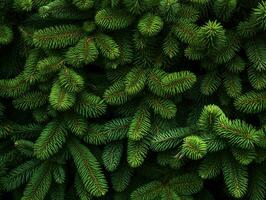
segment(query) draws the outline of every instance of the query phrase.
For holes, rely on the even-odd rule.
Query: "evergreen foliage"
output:
[[[262,200],[266,198],[266,0],[68,0],[0,0],[0,199],[29,200],[93,200],[201,200],[224,199]]]

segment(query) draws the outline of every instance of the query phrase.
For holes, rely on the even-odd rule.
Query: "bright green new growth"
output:
[[[155,16],[149,13],[147,15],[143,16],[142,20],[141,18],[138,24],[138,29],[140,32],[142,34],[146,36],[153,36],[159,33],[163,27],[163,23],[162,19],[158,16]]]
[[[76,100],[76,96],[72,93],[64,90],[64,89],[60,87],[59,83],[55,83],[51,90],[51,92],[49,97],[49,101],[52,107],[57,110],[62,111],[64,111],[70,109],[74,104]]]
[[[204,157],[207,152],[207,146],[206,144],[200,137],[196,136],[189,136],[185,138],[183,143],[182,146],[182,154],[187,157],[193,160],[196,160],[201,158]]]

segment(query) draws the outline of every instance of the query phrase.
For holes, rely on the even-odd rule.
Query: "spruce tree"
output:
[[[266,0],[65,0],[0,0],[0,198],[19,200],[90,200],[94,199],[131,200],[190,200],[239,199],[262,200],[266,198]]]

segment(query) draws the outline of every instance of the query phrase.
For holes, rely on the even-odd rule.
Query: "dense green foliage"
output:
[[[132,200],[185,200],[240,199],[261,200],[266,199],[266,0],[56,0],[0,0],[0,198],[19,200],[89,200],[93,199]]]

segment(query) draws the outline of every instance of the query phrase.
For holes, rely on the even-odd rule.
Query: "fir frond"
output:
[[[77,73],[73,70],[66,67],[64,67],[64,68],[60,70],[58,80],[59,85],[60,83],[60,87],[71,93],[74,93],[79,92],[83,89],[84,85],[84,81],[82,77]]]
[[[32,10],[33,6],[33,1],[31,0],[14,0],[13,5],[13,7],[19,11],[24,11],[28,12]]]
[[[138,29],[142,35],[147,36],[152,36],[156,35],[160,32],[163,27],[164,23],[162,19],[158,16],[154,15],[150,13],[148,13],[141,18],[138,23]]]
[[[190,134],[191,134],[191,132],[190,128],[186,128],[188,127],[184,128],[179,128],[171,129],[167,131],[161,131],[157,134],[155,135],[151,141],[151,148],[156,151],[164,151],[175,147],[181,143],[184,137]]]
[[[175,117],[177,112],[177,110],[176,106],[174,102],[170,100],[161,98],[159,97],[152,97],[152,96],[147,99],[148,106],[153,109],[154,113],[158,114],[163,118],[167,119],[171,119]]]
[[[157,163],[161,166],[167,166],[167,167],[169,166],[173,169],[180,169],[184,164],[184,160],[178,159],[176,158],[175,153],[177,152],[173,151],[165,151],[163,152],[159,152],[157,155],[157,160],[156,158]]]
[[[74,47],[70,47],[66,53],[65,55],[65,59],[67,63],[75,67],[79,67],[83,64],[87,64],[92,63],[98,58],[99,53],[97,48],[93,37],[88,37],[81,39]]]
[[[134,168],[141,166],[148,153],[149,147],[150,142],[148,138],[144,138],[139,141],[136,141],[128,140],[127,153],[127,161],[130,166]]]
[[[136,14],[140,14],[144,9],[145,11],[145,2],[144,2],[141,0],[124,0],[122,1],[126,8],[129,12],[136,15]]]
[[[64,61],[62,57],[56,56],[52,56],[48,57],[44,59],[39,61],[36,67],[37,67],[41,74],[46,74],[55,72],[61,69],[64,65]]]
[[[38,168],[31,178],[24,191],[23,196],[21,199],[24,200],[41,200],[45,199],[45,197],[50,187],[52,182],[51,165],[50,163],[46,162],[39,166]]]
[[[235,98],[241,95],[242,89],[242,82],[239,76],[239,75],[229,73],[225,73],[224,76],[224,85],[226,92],[230,97]]]
[[[256,130],[254,127],[240,120],[236,120],[232,121],[228,119],[224,116],[220,116],[218,120],[215,122],[214,127],[215,132],[220,136],[224,138],[228,139],[230,144],[246,149],[252,149],[258,142],[260,138],[261,134],[261,132]]]
[[[266,89],[266,72],[264,71],[261,72],[256,70],[252,67],[248,68],[248,78],[253,88],[257,90],[261,90]]]
[[[123,150],[123,144],[121,143],[112,143],[105,146],[103,151],[102,156],[103,163],[105,167],[107,170],[112,172],[116,170],[120,162],[122,156]]]
[[[228,147],[228,141],[227,143],[226,139],[222,138],[217,135],[213,134],[213,131],[209,132],[211,133],[204,134],[201,136],[202,138],[205,142],[207,144],[208,152],[216,152],[224,150]]]
[[[72,0],[73,4],[81,10],[86,10],[92,8],[94,5],[94,0]]]
[[[0,182],[3,189],[9,191],[13,190],[17,188],[21,185],[27,182],[32,176],[36,170],[36,168],[40,165],[40,161],[36,160],[37,159],[34,159],[27,161],[24,163],[19,165],[15,168],[11,170],[3,177],[1,177]]]
[[[52,107],[57,110],[62,111],[69,110],[74,104],[76,100],[76,98],[74,94],[66,91],[60,87],[59,83],[54,83],[49,97],[49,101]]]
[[[259,71],[263,71],[266,70],[266,57],[265,59],[266,51],[266,46],[263,40],[261,39],[255,39],[257,40],[252,40],[247,42],[245,46],[245,50],[248,57],[250,61],[254,66],[255,69]]]
[[[16,148],[17,149],[21,152],[20,153],[28,157],[32,157],[34,152],[33,153],[34,149],[34,143],[28,140],[21,139],[16,141],[15,142],[14,144]]]
[[[126,137],[128,132],[129,126],[130,128],[130,123],[131,119],[129,118],[123,118],[119,119],[114,119],[104,124],[104,129],[106,132],[106,133],[108,136],[107,140],[109,141],[113,141],[122,139]]]
[[[59,184],[63,184],[65,181],[66,177],[66,173],[64,169],[61,165],[57,165],[53,168],[52,175],[53,175],[53,179],[55,182]]]
[[[5,25],[1,25],[0,28],[0,43],[1,45],[5,44],[3,45],[10,43],[12,41],[13,37],[13,32],[11,28],[9,26]]]
[[[132,95],[140,92],[144,88],[146,81],[146,71],[144,69],[136,67],[134,67],[128,72],[125,78],[125,91],[128,95]]]
[[[69,115],[71,116],[66,116],[64,120],[66,127],[73,133],[78,136],[81,136],[86,134],[88,130],[88,123],[86,119],[80,116],[76,115]]]
[[[216,21],[208,21],[205,25],[201,27],[198,34],[199,34],[199,38],[202,43],[207,47],[212,48],[218,48],[225,45],[226,39],[225,33],[224,29],[220,23]]]
[[[239,56],[235,56],[233,59],[226,63],[226,67],[230,72],[235,73],[239,73],[243,71],[245,69],[246,65],[245,61]]]
[[[163,71],[159,69],[154,69],[148,72],[148,78],[147,82],[149,90],[153,93],[159,96],[164,96],[165,94],[164,89],[163,91],[163,86],[162,79],[166,76],[166,72]]]
[[[199,171],[198,169],[199,175],[200,177],[204,179],[211,179],[219,175],[221,172],[222,167],[221,166],[222,162],[219,156],[219,154],[210,154],[208,157],[204,158],[204,159],[199,166]]]
[[[251,172],[250,179],[248,187],[248,195],[250,200],[261,200],[265,199],[266,195],[266,188],[265,186],[266,174],[262,166],[257,166],[253,168],[252,168]]]
[[[159,7],[160,11],[166,20],[167,21],[171,22],[175,20],[177,18],[178,14],[180,11],[180,7],[181,7],[180,3],[175,1],[176,0],[164,0],[160,1]]]
[[[249,150],[245,150],[240,148],[233,148],[232,150],[232,154],[237,161],[239,161],[240,164],[245,165],[249,165],[256,157],[256,153],[254,149]]]
[[[73,1],[63,0],[52,0],[54,1],[48,0],[50,2],[42,4],[42,6],[38,8],[38,13],[40,17],[48,19],[53,18],[53,19],[62,20],[69,20],[74,19],[78,20],[79,19],[84,19],[88,17],[88,14],[77,8],[79,6],[74,6],[72,2]],[[81,7],[85,6],[89,6],[87,5],[82,3],[84,0],[76,0],[76,2],[81,1],[81,5],[80,4]],[[92,0],[85,0],[86,1],[88,2]],[[35,3],[37,1],[35,0],[34,0]],[[36,0],[38,1],[40,1],[41,0]],[[74,3],[75,0],[73,0]]]
[[[173,57],[177,56],[180,50],[178,49],[180,48],[179,45],[180,45],[177,39],[173,34],[170,34],[166,37],[165,38],[162,46],[163,48],[163,53],[169,57],[169,58],[173,58]]]
[[[188,46],[185,50],[184,54],[188,59],[193,60],[198,60],[203,59],[204,55],[204,48],[191,45],[192,46]]]
[[[240,198],[245,195],[246,192],[248,187],[248,177],[247,168],[244,166],[237,163],[237,161],[235,161],[229,157],[227,157],[227,158],[223,160],[222,169],[226,186],[231,195],[236,198]]]
[[[256,27],[256,21],[253,19],[248,19],[250,20],[243,21],[238,24],[237,29],[238,33],[242,36],[246,38],[249,38],[254,36],[257,32],[258,31]]]
[[[13,104],[16,109],[23,110],[32,110],[36,108],[40,107],[46,104],[48,100],[47,95],[47,94],[40,92],[35,91],[31,92],[21,96],[20,97],[13,100]]]
[[[95,16],[95,22],[97,25],[106,29],[115,30],[122,29],[127,27],[131,24],[133,20],[132,16],[128,15],[129,14],[122,10],[116,10],[105,9],[98,11]]]
[[[241,45],[240,38],[235,34],[229,33],[226,35],[226,39],[223,46],[222,44],[219,46],[215,46],[215,48],[211,50],[211,57],[213,57],[215,63],[220,64],[226,64],[236,56],[241,47]]]
[[[220,0],[218,0],[214,2],[213,7],[214,11],[216,16],[224,21],[228,20],[232,15],[237,6],[237,1],[235,0],[224,0],[226,1]]]
[[[111,60],[113,60],[119,57],[120,53],[119,47],[117,43],[113,40],[113,38],[108,35],[104,34],[97,34],[95,37],[96,46],[99,50],[102,55],[107,58]]]
[[[182,42],[190,44],[196,44],[198,41],[194,38],[198,38],[198,37],[197,33],[199,29],[199,27],[188,19],[181,19],[176,22],[176,23],[173,27],[173,31],[174,33]]]
[[[103,97],[105,101],[109,104],[114,105],[118,105],[123,104],[128,101],[129,98],[125,91],[125,87],[124,82],[123,80],[118,80],[120,81],[117,81],[106,90]]]
[[[179,71],[181,72],[176,72],[167,74],[162,80],[163,87],[166,93],[168,93],[172,95],[179,93],[181,93],[189,89],[193,86],[196,81],[196,77],[194,73],[187,71]]]
[[[89,117],[94,118],[98,117],[102,115],[106,112],[106,105],[103,100],[99,97],[95,95],[85,92],[84,92],[79,96],[79,100],[76,103],[74,107],[74,110],[78,113],[82,115],[83,117],[87,118]]]
[[[221,77],[217,71],[213,71],[205,74],[202,81],[201,82],[201,88],[200,86],[201,92],[205,95],[210,95],[214,93],[218,88],[221,84]]]
[[[45,48],[52,48],[50,49],[58,48],[62,48],[70,45],[74,45],[76,43],[81,39],[82,35],[82,33],[79,27],[74,25],[58,25],[60,26],[55,26],[42,29],[39,30],[33,33],[33,41],[36,47]]]
[[[186,20],[191,22],[195,22],[199,19],[200,15],[199,10],[194,7],[193,5],[189,4],[181,4],[180,7],[178,14],[179,17]]]
[[[143,106],[140,106],[137,110],[133,118],[129,127],[128,136],[129,139],[135,141],[141,140],[141,139],[147,135],[151,127],[151,115],[149,111]]]
[[[160,197],[160,195],[162,191],[162,183],[158,181],[152,181],[138,188],[134,191],[131,194],[131,200],[139,200],[154,199],[158,197]]]
[[[133,52],[133,45],[131,41],[131,36],[127,36],[119,37],[121,35],[118,35],[118,39],[116,41],[119,47],[120,53],[119,58],[117,60],[120,66],[121,65],[128,64],[132,62],[134,57]]]
[[[253,12],[253,16],[256,20],[257,25],[263,30],[266,30],[266,3],[265,1],[261,1],[263,2],[258,3],[257,9],[256,7]]]
[[[66,131],[62,123],[55,121],[51,121],[53,122],[48,123],[41,133],[39,137],[36,141],[34,145],[34,153],[38,159],[46,159],[50,157],[52,155],[58,152],[65,142],[66,138]]]
[[[266,92],[260,92],[250,91],[252,92],[245,93],[245,94],[240,96],[237,98],[236,99],[234,103],[235,107],[239,110],[246,113],[257,113],[265,110],[266,108]]]
[[[107,191],[107,183],[97,160],[87,147],[81,144],[75,139],[72,139],[68,141],[68,147],[70,152],[72,156],[77,169],[77,170],[86,190],[96,197],[103,196]]]
[[[184,174],[171,179],[168,184],[169,184],[170,188],[171,188],[179,194],[182,195],[189,195],[194,194],[200,191],[203,187],[203,182],[201,178],[196,174],[192,173],[188,173],[190,174]]]
[[[182,146],[181,154],[193,160],[197,160],[202,158],[203,157],[207,154],[207,145],[204,140],[200,137],[195,135],[191,135],[184,138]]]
[[[88,143],[97,145],[101,144],[105,144],[108,142],[119,140],[123,139],[127,137],[128,130],[130,123],[131,118],[117,118],[119,119],[114,119],[109,121],[102,125],[96,124],[90,124],[88,128],[87,135],[85,135],[84,140]]]
[[[41,51],[37,49],[34,49],[30,51],[29,54],[28,58],[27,58],[25,63],[23,72],[14,79],[19,79],[20,77],[23,81],[23,82],[19,84],[23,84],[24,81],[28,86],[32,85],[38,81],[41,81],[41,75],[39,71],[40,70],[37,70],[36,66],[39,60],[42,56]]]
[[[76,192],[78,196],[81,200],[92,200],[93,197],[92,196],[90,192],[88,192],[83,183],[79,175],[77,173],[75,176],[75,181],[74,185],[75,185]]]
[[[120,192],[124,191],[130,183],[131,177],[133,175],[132,170],[132,168],[127,167],[129,166],[124,166],[124,165],[120,167],[116,170],[116,171],[112,173],[111,178],[112,186],[115,191]]]

